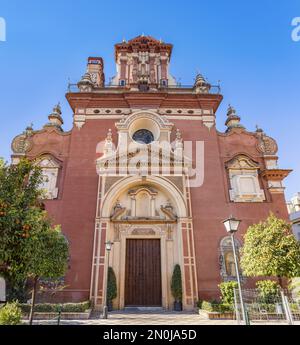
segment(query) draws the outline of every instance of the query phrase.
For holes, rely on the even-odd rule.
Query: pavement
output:
[[[61,320],[60,325],[237,325],[236,320],[208,320],[195,313],[182,312],[178,312],[140,313],[142,312],[134,313],[115,311],[108,314],[108,319],[104,319],[97,317],[87,320]],[[258,321],[252,324],[258,325],[285,325],[285,322],[274,322]],[[34,324],[39,325],[52,325],[58,322],[54,320],[40,320],[38,321],[34,321]],[[300,325],[300,322],[295,323]]]

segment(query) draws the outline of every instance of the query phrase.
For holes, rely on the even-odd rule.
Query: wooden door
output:
[[[126,260],[125,283],[125,306],[162,306],[161,265],[161,260],[160,239],[128,239],[126,242]]]

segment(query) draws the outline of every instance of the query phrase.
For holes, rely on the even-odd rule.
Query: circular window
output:
[[[152,132],[146,129],[139,129],[134,133],[132,137],[134,141],[135,141],[142,144],[148,144],[155,140]]]

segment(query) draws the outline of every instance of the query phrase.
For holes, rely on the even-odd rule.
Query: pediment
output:
[[[173,150],[157,149],[152,149],[150,145],[142,145],[130,151],[122,151],[118,149],[110,155],[106,156],[105,155],[97,159],[97,166],[98,172],[103,173],[111,169],[120,167],[137,168],[145,167],[152,168],[168,168],[166,167],[174,168],[174,167],[178,168],[187,169],[192,167],[192,161],[190,158],[183,156],[183,157],[176,154]]]
[[[245,155],[239,155],[229,161],[226,165],[228,169],[236,170],[259,169],[259,164],[254,161],[247,156]]]

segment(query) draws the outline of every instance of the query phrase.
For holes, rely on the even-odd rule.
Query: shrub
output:
[[[233,307],[230,305],[223,303],[218,302],[218,301],[213,300],[211,301],[203,301],[202,304],[201,309],[210,312],[216,312],[220,313],[229,312],[233,311]]]
[[[259,298],[260,302],[263,303],[273,303],[275,302],[279,295],[279,286],[277,282],[270,280],[262,280],[256,282],[256,286],[258,290]]]
[[[18,306],[18,302],[11,302],[13,303],[8,303],[3,307],[0,310],[0,325],[17,325],[21,323],[22,312],[21,311],[20,307]]]
[[[36,304],[33,311],[37,312],[53,312],[58,313],[59,311],[64,312],[83,312],[90,308],[90,304],[89,300],[84,302],[76,303],[52,304],[50,303]],[[21,304],[20,307],[23,313],[29,313],[30,311],[30,304]]]
[[[117,297],[117,290],[116,277],[112,267],[109,267],[108,270],[107,291],[107,300],[110,302],[115,298]]]
[[[181,302],[182,300],[182,285],[181,270],[179,265],[177,263],[174,268],[173,274],[172,277],[171,288],[172,294],[176,302]]]
[[[237,289],[238,287],[238,283],[235,281],[230,281],[226,282],[222,282],[222,283],[218,285],[220,289],[221,293],[221,297],[222,303],[226,305],[233,306],[234,304],[234,289]]]
[[[213,311],[212,303],[207,301],[203,301],[202,304],[202,309],[206,311],[211,312]]]
[[[197,305],[198,308],[201,309],[202,309],[202,306],[203,300],[198,300]]]

